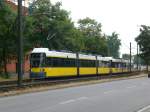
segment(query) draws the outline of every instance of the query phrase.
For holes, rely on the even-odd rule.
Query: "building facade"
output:
[[[28,7],[31,2],[31,0],[22,0],[22,4],[23,8],[22,6],[23,14],[24,15],[28,15]],[[18,5],[18,0],[5,0],[7,4],[9,4],[12,9],[16,11],[17,11]]]
[[[22,4],[24,7],[28,7],[29,5],[32,1],[33,0],[22,0]],[[5,0],[8,2],[14,3],[17,7],[18,4],[18,0]]]

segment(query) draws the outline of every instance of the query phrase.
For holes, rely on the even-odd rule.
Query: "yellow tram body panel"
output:
[[[121,73],[122,72],[122,68],[112,68],[112,73]]]
[[[77,67],[41,67],[41,68],[39,67],[37,68],[31,68],[31,72],[38,73],[42,72],[41,71],[46,73],[46,77],[56,77],[71,76],[77,76]],[[81,76],[84,75],[92,75],[96,74],[96,67],[80,67],[79,69],[79,73]],[[110,72],[110,68],[108,67],[99,67],[98,69],[98,73],[101,75],[105,74],[109,74]],[[111,68],[113,74],[114,73],[121,73],[123,72],[121,71],[126,72],[129,70],[125,68],[124,69],[120,68]]]
[[[129,71],[128,68],[124,68],[123,71],[124,72],[128,72]]]
[[[98,69],[98,73],[101,74],[106,74],[110,73],[110,68],[108,67],[99,67]]]
[[[112,72],[113,73],[117,73],[117,68],[111,68]]]
[[[42,70],[38,67],[39,68],[31,68],[31,72],[38,73]]]
[[[57,67],[59,68],[55,67],[57,68],[45,68],[47,78],[48,77],[53,76],[57,76],[55,77],[60,76],[76,76],[77,72],[77,68],[75,67],[68,67],[70,68],[66,67],[68,68],[62,67]]]
[[[56,77],[71,76],[76,76],[77,74],[77,68],[75,67],[66,67],[68,68],[64,67],[58,67],[50,68],[52,67],[48,67],[44,68],[32,68],[32,72],[40,72],[41,70],[45,72],[46,73],[46,77]]]
[[[122,73],[123,71],[123,69],[122,68],[118,68],[118,73]]]
[[[80,74],[81,75],[87,75],[96,74],[96,67],[81,67],[79,68]]]

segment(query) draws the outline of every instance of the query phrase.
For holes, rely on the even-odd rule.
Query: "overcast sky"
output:
[[[110,34],[115,31],[116,32],[119,34],[119,38],[121,39],[122,44],[120,52],[123,53],[129,53],[129,44],[131,41],[133,46],[132,49],[132,50],[135,55],[136,51],[136,47],[135,38],[139,33],[139,26],[142,24],[149,25],[150,21],[150,13],[149,15],[150,7],[150,1],[148,0],[51,0],[53,3],[57,1],[61,1],[62,3],[62,8],[67,10],[71,12],[70,16],[74,22],[78,22],[76,21],[81,18],[89,17],[96,20],[102,24],[102,29],[104,33],[109,34]]]

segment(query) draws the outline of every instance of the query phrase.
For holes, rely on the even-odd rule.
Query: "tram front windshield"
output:
[[[32,53],[31,56],[30,61],[31,67],[43,67],[45,64],[45,54],[43,53]]]

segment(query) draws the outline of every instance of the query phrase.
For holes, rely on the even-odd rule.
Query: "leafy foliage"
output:
[[[108,56],[113,56],[114,58],[118,58],[119,56],[119,51],[121,43],[121,41],[118,37],[118,34],[114,32],[111,34],[113,35],[107,36],[108,52]]]
[[[130,60],[130,54],[122,54],[122,58],[126,60]]]
[[[1,10],[0,19],[0,44],[1,42],[0,47],[0,65],[3,66],[4,66],[5,74],[7,74],[7,70],[6,66],[8,59],[10,59],[16,52],[16,34],[14,30],[15,23],[16,17],[16,13],[12,11],[10,7],[3,1],[1,1],[0,4],[0,12]]]
[[[140,33],[136,39],[135,39],[139,45],[140,49],[142,52],[140,55],[145,61],[148,65],[150,63],[149,59],[150,61],[150,43],[149,45],[150,41],[150,26],[142,25],[141,24]]]
[[[82,36],[80,32],[75,28],[73,23],[69,17],[69,13],[67,11],[60,8],[61,4],[62,3],[58,2],[54,5],[53,6],[49,0],[45,0],[41,1],[42,0],[38,0],[34,2],[33,3],[30,8],[31,10],[32,8],[32,13],[29,18],[33,20],[32,23],[33,29],[31,34],[32,34],[29,39],[30,42],[32,42],[32,46],[35,47],[47,47],[51,49],[62,50],[60,49],[76,51],[81,49],[82,44],[82,40],[79,38]]]
[[[85,45],[84,52],[96,54],[107,55],[107,45],[105,36],[102,36],[101,28],[101,24],[96,21],[97,20],[91,19],[87,17],[88,18],[82,19],[81,18],[78,22],[79,26],[78,29],[82,32],[84,39]]]

